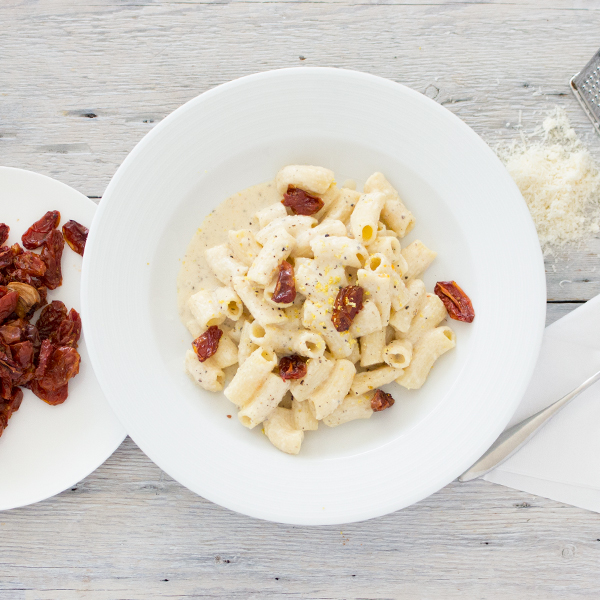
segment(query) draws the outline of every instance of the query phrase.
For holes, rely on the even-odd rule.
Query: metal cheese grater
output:
[[[598,134],[600,134],[600,49],[592,58],[586,66],[570,80],[571,89],[586,113],[592,122]]]

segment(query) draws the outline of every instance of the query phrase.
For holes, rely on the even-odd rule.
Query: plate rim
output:
[[[94,472],[111,457],[124,441],[127,436],[125,429],[121,424],[124,433],[119,441],[106,457],[96,464],[96,460],[92,461],[94,466],[82,468],[77,472],[77,477],[74,481],[69,478],[70,483],[65,485],[61,483],[55,486],[50,486],[49,490],[36,495],[32,495],[31,498],[24,502],[0,504],[0,511],[14,510],[35,504],[54,497],[62,493],[71,487],[77,484],[86,478]],[[17,167],[7,166],[0,165],[0,178],[4,172],[8,172],[33,179],[37,179],[41,182],[69,190],[69,192],[77,195],[88,204],[95,208],[94,218],[97,211],[98,205],[89,198],[74,188],[52,177],[30,170]],[[86,339],[86,347],[89,345]],[[80,296],[81,294],[81,283],[80,285]],[[109,403],[109,405],[112,411],[112,407]]]

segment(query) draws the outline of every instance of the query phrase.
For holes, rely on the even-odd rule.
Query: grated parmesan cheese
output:
[[[544,119],[542,127],[537,129],[533,135],[542,136],[542,141],[533,142],[522,134],[522,144],[515,143],[499,147],[497,153],[519,188],[528,206],[536,226],[541,246],[546,254],[567,244],[577,243],[600,231],[600,175],[598,166],[571,126],[565,111],[558,107]]]

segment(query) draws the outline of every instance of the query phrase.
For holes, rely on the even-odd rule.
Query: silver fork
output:
[[[515,425],[501,434],[495,442],[483,456],[457,479],[461,482],[467,482],[483,476],[507,460],[531,439],[548,421],[585,390],[600,379],[600,370],[579,386],[554,403],[528,418]]]

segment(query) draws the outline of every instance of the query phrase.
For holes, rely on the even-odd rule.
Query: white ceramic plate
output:
[[[69,384],[69,396],[63,405],[49,406],[26,389],[20,410],[13,414],[0,440],[0,511],[40,501],[64,491],[84,478],[104,462],[122,442],[126,434],[106,400],[95,376],[87,353],[85,340],[83,335],[78,350],[81,356],[80,372]],[[7,244],[21,243],[21,236],[30,225],[50,210],[59,210],[61,214],[61,225],[72,218],[89,228],[97,206],[85,196],[64,184],[42,175],[20,169],[0,167],[0,220],[11,227]],[[80,286],[82,258],[65,245],[62,261],[63,285],[48,294],[48,300],[61,299],[68,307],[80,311]]]
[[[268,72],[233,81],[201,95],[175,111],[142,140],[115,174],[100,205],[87,246],[83,283],[83,316],[94,366],[105,393],[133,440],[167,473],[198,494],[231,509],[263,519],[300,524],[344,523],[382,515],[420,500],[450,482],[484,452],[505,426],[524,392],[536,359],[544,326],[545,286],[542,258],[533,224],[518,190],[492,151],[469,127],[437,103],[396,83],[358,72],[308,68]],[[410,392],[397,388],[397,406],[368,420],[307,434],[300,456],[288,456],[274,449],[257,428],[251,432],[226,415],[236,411],[223,395],[203,392],[183,374],[183,356],[192,339],[179,321],[176,306],[176,278],[186,246],[205,215],[233,192],[272,178],[280,167],[291,163],[318,164],[334,169],[338,182],[350,177],[363,182],[374,170],[384,171],[418,219],[414,235],[440,253],[425,281],[431,291],[436,280],[456,279],[472,298],[477,315],[473,325],[452,322],[458,337],[457,349],[443,357],[422,390]]]

